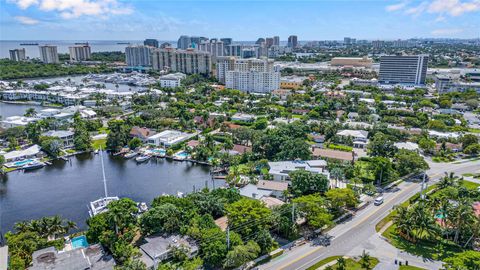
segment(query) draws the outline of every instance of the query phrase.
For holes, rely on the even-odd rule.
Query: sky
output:
[[[297,35],[299,40],[340,40],[346,37],[371,40],[376,39],[384,40],[414,38],[480,38],[480,0],[308,0],[304,1],[286,0],[252,0],[248,1],[232,0],[107,0],[0,0],[0,40],[141,40],[147,38],[155,38],[161,40],[177,40],[180,35],[191,35],[222,38],[229,37],[239,41],[255,40],[260,37],[279,35],[281,40],[286,40],[289,35]]]

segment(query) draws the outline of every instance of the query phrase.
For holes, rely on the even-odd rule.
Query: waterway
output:
[[[0,177],[0,231],[4,233],[12,228],[15,222],[40,218],[44,216],[58,215],[76,222],[81,230],[86,228],[85,221],[88,217],[88,206],[89,202],[104,196],[100,156],[92,153],[71,157],[69,162],[61,160],[54,161],[52,165],[31,172],[16,171]],[[162,195],[162,193],[175,195],[179,192],[187,193],[206,187],[212,188],[213,184],[209,172],[209,167],[192,163],[153,158],[146,163],[138,164],[133,159],[129,160],[104,154],[105,171],[109,196],[128,197],[139,202],[145,202],[149,205],[155,197]],[[216,180],[215,184],[216,188],[224,183]]]
[[[29,104],[15,104],[0,102],[0,115],[3,119],[4,118],[12,116],[23,116],[27,109],[32,108],[34,108],[37,112],[43,109],[47,109],[46,108],[39,105]]]

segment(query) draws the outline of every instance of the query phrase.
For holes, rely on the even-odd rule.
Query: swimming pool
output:
[[[85,235],[81,235],[83,236],[76,237],[71,240],[72,247],[73,249],[85,247],[88,247],[89,245],[88,243]]]
[[[27,160],[18,161],[13,163],[15,167],[16,166],[22,166],[29,163],[35,161],[32,159],[25,159]]]
[[[182,152],[178,153],[175,155],[181,158],[187,158],[188,157],[188,153],[186,152]]]

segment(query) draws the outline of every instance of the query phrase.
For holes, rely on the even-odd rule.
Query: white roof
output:
[[[399,149],[413,150],[412,151],[419,149],[419,148],[418,144],[411,142],[398,142],[393,144],[393,145]]]
[[[35,155],[39,153],[41,148],[37,145],[35,145],[23,150],[13,151],[6,153],[4,156],[6,160],[10,160],[19,158],[27,156],[31,156]]]
[[[368,132],[363,130],[343,130],[338,132],[337,131],[337,135],[344,136],[349,136],[359,138],[365,138],[365,140],[368,136]]]

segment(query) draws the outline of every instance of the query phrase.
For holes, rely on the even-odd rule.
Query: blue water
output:
[[[15,167],[16,166],[20,166],[24,165],[33,161],[32,159],[28,159],[26,160],[25,160],[14,162]]]
[[[178,153],[177,156],[182,157],[186,157],[184,158],[188,157],[188,153],[186,152],[180,152],[182,153]]]
[[[73,249],[85,247],[88,247],[89,245],[88,243],[85,235],[81,235],[83,236],[76,237],[71,240],[72,242],[72,247]]]

